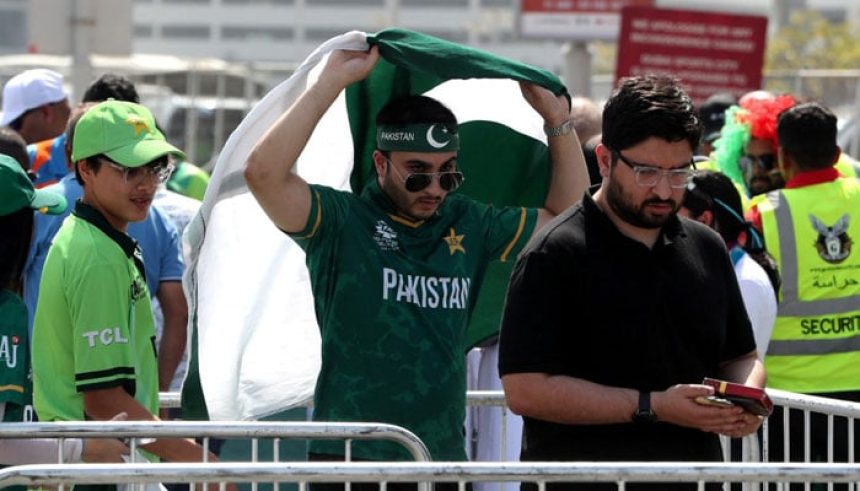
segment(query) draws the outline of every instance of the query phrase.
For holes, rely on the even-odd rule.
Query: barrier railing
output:
[[[696,483],[701,491],[708,482],[748,483],[780,482],[855,483],[860,479],[860,464],[659,463],[626,462],[608,463],[348,463],[278,463],[150,464],[84,464],[19,466],[0,470],[0,486],[17,485],[33,486],[79,484],[142,483],[170,482],[183,483],[213,482],[254,483],[262,482],[298,483],[302,491],[308,482],[378,482],[383,483],[406,482],[535,482],[542,491],[547,483],[566,482],[591,482],[616,483],[620,491],[629,483],[665,482],[670,483]]]
[[[316,440],[344,439],[347,460],[350,459],[351,440],[387,440],[403,446],[416,461],[431,461],[430,454],[424,443],[413,433],[396,425],[368,423],[280,422],[111,422],[4,423],[0,427],[0,438],[20,439],[27,438],[102,438],[130,438],[132,447],[136,447],[139,440],[155,438],[202,438],[207,448],[209,438],[243,438],[255,440],[263,438],[278,439],[286,438]],[[63,462],[63,455],[58,455],[59,462]]]
[[[776,406],[800,412],[803,425],[803,462],[812,462],[813,458],[810,424],[813,415],[824,415],[827,420],[827,462],[835,461],[837,435],[834,431],[836,418],[846,418],[847,439],[846,462],[856,462],[857,456],[854,450],[855,438],[856,419],[860,419],[860,403],[851,402],[793,393],[774,389],[767,389]],[[788,461],[792,446],[790,436],[793,430],[798,431],[787,416],[781,418],[777,415],[764,423],[764,429],[768,430],[771,425],[778,424],[782,427],[781,455],[774,455],[772,449],[777,442],[771,442],[768,437],[769,431],[764,432],[761,447],[757,437],[753,435],[746,438],[733,449],[729,438],[723,438],[723,445],[726,450],[726,461],[741,460],[747,462],[771,462]],[[501,435],[505,434],[508,419],[512,414],[506,406],[503,391],[468,391],[467,396],[467,404],[472,407],[496,407],[502,410]],[[179,407],[179,393],[161,393],[162,407]],[[501,456],[506,455],[506,443],[504,438],[500,439],[499,460],[504,460]],[[740,457],[731,454],[741,451]]]

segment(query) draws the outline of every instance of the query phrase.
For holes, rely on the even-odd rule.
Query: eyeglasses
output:
[[[619,151],[613,150],[613,155],[634,171],[635,179],[636,184],[643,187],[652,187],[657,185],[664,175],[667,179],[670,187],[677,189],[681,189],[685,188],[695,172],[695,163],[691,160],[689,167],[664,170],[659,168],[633,162],[624,157]]]
[[[738,162],[741,169],[745,175],[753,175],[756,166],[765,171],[774,170],[776,162],[775,155],[771,154],[755,155],[745,154],[740,157]]]
[[[405,178],[399,173],[391,160],[387,158],[387,162],[401,180],[402,180],[407,191],[412,192],[418,192],[428,187],[434,178],[438,179],[440,187],[446,192],[450,192],[455,190],[464,182],[465,178],[461,171],[446,171],[431,173],[408,173]]]
[[[108,159],[101,160],[106,163],[121,174],[125,183],[138,183],[146,178],[159,184],[161,184],[167,181],[175,168],[173,164],[168,162],[162,162],[133,168],[120,165]]]

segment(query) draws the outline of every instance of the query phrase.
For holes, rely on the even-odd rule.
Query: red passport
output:
[[[751,413],[762,416],[769,416],[773,411],[773,403],[764,389],[726,381],[709,378],[705,378],[702,383],[709,386],[713,387],[715,395],[730,401],[742,407]]]

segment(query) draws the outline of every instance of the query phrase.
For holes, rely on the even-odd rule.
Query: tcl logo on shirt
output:
[[[106,346],[113,344],[127,344],[129,340],[123,337],[121,330],[119,327],[89,331],[82,333],[82,337],[86,338],[90,348],[96,347],[98,341],[101,345]]]

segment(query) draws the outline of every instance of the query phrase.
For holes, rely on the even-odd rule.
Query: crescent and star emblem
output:
[[[450,139],[441,142],[435,139],[433,135],[434,130],[438,124],[432,124],[428,129],[426,135],[427,142],[433,147],[438,149],[446,146],[450,141]],[[448,132],[443,129],[443,131]]]

